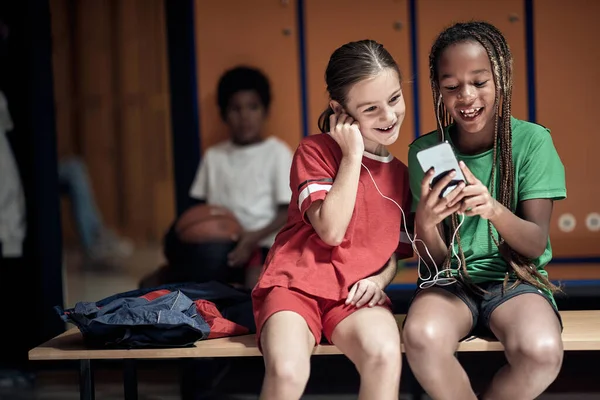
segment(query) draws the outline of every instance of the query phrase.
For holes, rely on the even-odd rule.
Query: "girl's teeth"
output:
[[[465,110],[461,110],[459,111],[463,114],[473,114],[481,110],[481,106],[480,108],[477,108]]]
[[[475,116],[481,109],[481,107],[477,108],[463,110],[460,110],[460,113],[464,116],[470,118],[475,117]]]

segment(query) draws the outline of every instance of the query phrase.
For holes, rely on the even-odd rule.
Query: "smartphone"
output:
[[[417,158],[424,172],[426,172],[433,168],[435,173],[430,183],[432,188],[439,180],[443,179],[446,175],[452,171],[456,171],[456,175],[440,193],[440,197],[445,197],[461,182],[467,183],[458,163],[456,156],[450,144],[446,141],[441,143],[420,151],[417,154]]]

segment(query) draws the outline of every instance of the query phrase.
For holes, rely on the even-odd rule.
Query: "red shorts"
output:
[[[331,343],[331,337],[334,330],[341,321],[359,309],[355,305],[345,305],[345,300],[328,300],[313,296],[297,290],[280,287],[273,287],[253,294],[253,308],[256,325],[256,337],[260,348],[260,335],[262,327],[272,315],[280,311],[293,311],[303,317],[315,339],[315,344],[321,343],[322,332],[329,343]],[[391,303],[388,299],[382,306],[391,311]]]

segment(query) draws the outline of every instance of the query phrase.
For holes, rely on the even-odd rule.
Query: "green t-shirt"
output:
[[[532,199],[546,199],[558,200],[566,198],[565,174],[564,167],[553,144],[549,130],[536,124],[512,118],[512,139],[513,159],[515,175],[514,206],[519,202]],[[467,269],[473,283],[479,283],[503,280],[507,270],[507,266],[489,233],[488,221],[478,216],[466,217],[459,231]],[[433,132],[417,139],[410,145],[408,162],[411,190],[413,194],[413,212],[416,208],[420,197],[421,184],[424,174],[416,157],[418,151],[439,143],[439,133]],[[457,158],[464,161],[473,174],[490,190],[493,149],[474,155],[462,155],[455,149]],[[541,274],[548,276],[544,268],[553,256],[549,239],[543,255],[533,261]],[[496,173],[496,194],[499,190],[498,167]],[[447,129],[444,138],[453,144]],[[453,269],[457,268],[457,258],[453,257]],[[496,239],[498,232],[492,227]],[[454,243],[455,249],[458,255],[458,245]]]

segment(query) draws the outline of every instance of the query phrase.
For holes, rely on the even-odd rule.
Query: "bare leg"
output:
[[[466,304],[453,294],[438,288],[429,288],[419,293],[410,306],[403,332],[403,341],[408,362],[415,376],[425,391],[435,400],[447,399],[452,400],[458,399],[467,400],[476,398],[466,373],[454,355],[458,346],[459,340],[468,334],[472,326],[472,314]]]
[[[533,293],[527,293],[515,297],[508,300],[492,312],[490,319],[490,327],[493,332],[503,344],[508,364],[498,371],[483,398],[493,400],[507,399],[512,400],[521,399],[525,400],[537,398],[556,378],[561,368],[563,356],[563,345],[561,337],[560,323],[548,301],[541,296]]]
[[[401,369],[400,337],[397,323],[390,311],[382,307],[363,307],[340,322],[333,332],[332,341],[355,365],[361,377],[361,382],[359,396],[360,400],[372,399],[377,400],[398,399],[399,393],[399,384]]]
[[[315,344],[315,339],[303,317],[293,311],[281,311],[272,315],[263,326],[260,339],[265,365],[265,373],[260,400],[300,399],[304,390],[310,374],[310,357]]]

